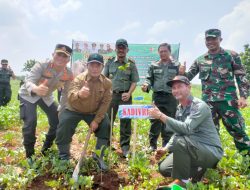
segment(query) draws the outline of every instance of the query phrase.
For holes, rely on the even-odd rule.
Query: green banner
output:
[[[76,75],[80,73],[86,69],[86,64],[88,57],[90,53],[99,53],[103,55],[105,60],[105,61],[112,56],[116,56],[115,48],[115,44],[91,42],[83,41],[74,41],[74,39],[72,44],[73,48],[72,60],[71,64],[74,75]],[[148,67],[151,63],[152,62],[159,60],[158,48],[159,44],[129,44],[129,50],[128,55],[131,59],[135,60],[138,70],[140,78],[140,80],[139,84],[143,83],[144,80],[147,73]],[[173,59],[178,60],[179,56],[179,54],[180,44],[171,44],[171,51]]]

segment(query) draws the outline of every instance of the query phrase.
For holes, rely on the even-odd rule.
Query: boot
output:
[[[59,154],[59,159],[64,160],[69,160],[70,158],[70,144],[65,144],[67,145],[56,145],[58,146]]]
[[[46,135],[46,140],[44,142],[43,146],[41,150],[41,153],[45,156],[47,152],[51,147],[55,138],[55,135]]]
[[[96,156],[96,153],[92,153],[92,155],[93,159],[97,162],[98,168],[102,171],[108,171],[108,167],[105,163],[103,159],[104,152],[103,154],[104,150],[103,148],[100,155],[100,158],[97,154]]]
[[[45,141],[41,150],[41,153],[45,156],[46,156],[47,152],[51,147],[53,143],[54,142],[49,142]]]
[[[34,146],[25,146],[26,158],[31,158],[33,154],[34,156],[35,153]]]

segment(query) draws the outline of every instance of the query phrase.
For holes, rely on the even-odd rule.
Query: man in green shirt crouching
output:
[[[211,112],[209,106],[203,101],[191,95],[191,86],[189,80],[184,76],[177,76],[166,84],[172,87],[172,95],[178,100],[180,104],[177,108],[176,117],[174,119],[164,114],[156,107],[149,109],[149,115],[154,118],[162,121],[165,125],[166,130],[171,130],[174,134],[167,145],[163,148],[157,149],[155,157],[158,160],[168,152],[171,153],[159,163],[159,172],[166,177],[171,177],[175,180],[170,185],[176,184],[185,187],[187,182],[191,181],[199,181],[206,170],[206,168],[214,168],[223,155],[223,152],[218,133],[213,122]]]

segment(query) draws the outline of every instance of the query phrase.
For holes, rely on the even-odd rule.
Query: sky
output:
[[[223,40],[221,44],[224,49],[232,49],[241,53],[244,49],[244,45],[250,43],[250,0],[170,0],[128,0],[124,1],[116,0],[38,0],[0,0],[0,59],[5,59],[9,60],[9,64],[17,75],[24,75],[22,69],[25,62],[30,59],[41,61],[51,58],[51,56],[57,43],[62,43],[71,46],[73,40],[71,39],[114,43],[119,38],[123,38],[127,39],[128,43],[180,43],[180,62],[187,61],[187,69],[191,65],[195,58],[207,51],[204,40],[204,31],[211,28],[217,28],[221,30]]]

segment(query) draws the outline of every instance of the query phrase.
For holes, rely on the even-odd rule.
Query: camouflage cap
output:
[[[103,56],[97,53],[93,53],[92,55],[91,53],[88,59],[87,64],[96,62],[102,64],[104,64],[104,61]]]
[[[119,46],[129,47],[128,46],[128,44],[126,40],[124,39],[118,39],[116,42],[116,47]]]
[[[217,37],[221,37],[221,31],[218,29],[210,29],[206,31],[205,34],[206,39],[208,37],[212,37],[216,38]]]
[[[1,62],[1,64],[8,64],[8,60],[4,59],[2,59]]]
[[[184,76],[180,75],[176,75],[178,76],[175,76],[172,80],[167,82],[166,84],[171,87],[173,86],[174,82],[179,82],[186,83],[184,84],[190,85],[190,82],[188,78]]]
[[[68,56],[70,56],[72,52],[72,50],[69,46],[62,44],[57,44],[55,48],[55,52],[58,53],[63,53]]]

